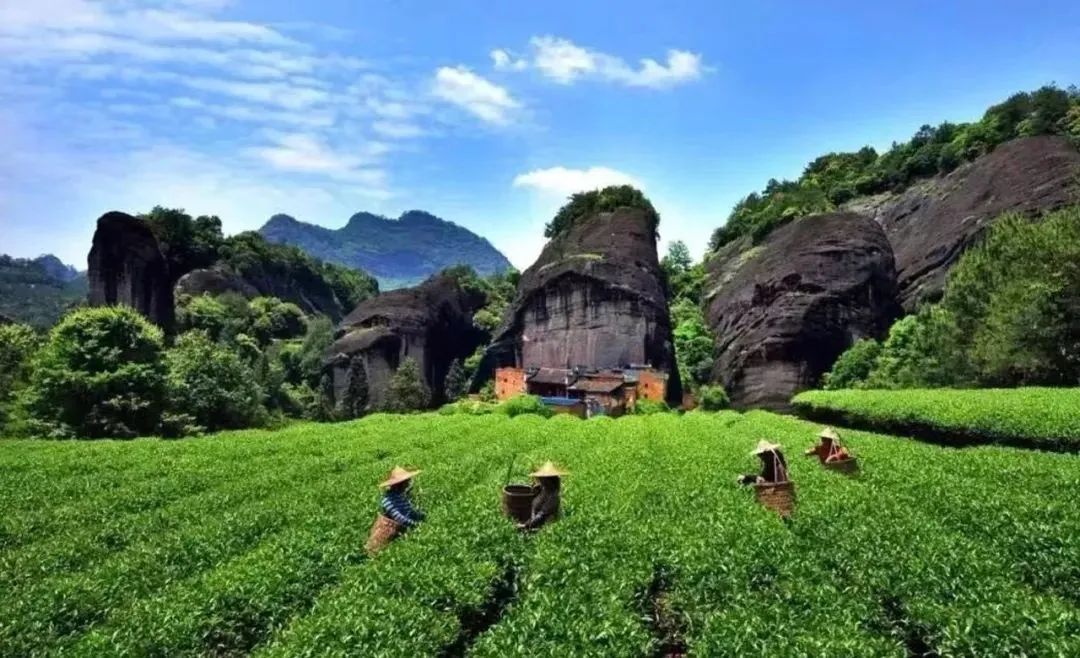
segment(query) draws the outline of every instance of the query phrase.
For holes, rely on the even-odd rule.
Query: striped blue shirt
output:
[[[380,505],[384,514],[396,522],[407,527],[414,527],[425,518],[423,512],[415,509],[405,492],[386,491],[383,496]]]

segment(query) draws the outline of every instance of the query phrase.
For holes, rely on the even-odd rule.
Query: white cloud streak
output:
[[[669,50],[663,62],[648,58],[642,58],[635,67],[617,56],[584,47],[562,38],[551,36],[537,36],[530,40],[530,58],[517,57],[508,50],[496,49],[490,53],[496,70],[517,71],[533,68],[545,77],[559,84],[568,85],[578,81],[591,79],[621,84],[626,86],[658,89],[671,87],[696,80],[702,77],[706,71],[700,54],[676,49]]]
[[[515,112],[522,106],[506,89],[476,74],[465,66],[441,67],[436,72],[431,93],[436,97],[460,108],[489,124],[502,125],[509,123]]]
[[[537,169],[515,176],[512,186],[529,188],[547,194],[565,197],[577,192],[589,191],[613,185],[632,185],[636,187],[643,187],[640,181],[631,175],[618,170],[602,166],[595,166],[584,169],[574,169],[561,166]]]

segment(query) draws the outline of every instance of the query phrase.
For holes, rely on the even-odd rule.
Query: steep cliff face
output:
[[[390,379],[406,358],[414,358],[419,365],[434,404],[444,402],[444,381],[452,360],[468,358],[489,336],[472,324],[473,314],[484,304],[483,296],[464,289],[453,276],[436,275],[418,286],[391,291],[362,302],[339,325],[337,339],[327,352],[327,366],[332,376],[334,401],[341,400],[348,382],[349,369],[358,359],[363,365],[368,381],[368,407],[375,410],[386,407]]]
[[[855,201],[847,205],[854,211],[871,215],[883,226],[894,251],[897,266],[900,299],[906,311],[911,312],[922,302],[940,299],[948,271],[964,251],[979,238],[996,217],[1007,211],[1018,211],[1033,216],[1080,200],[1080,152],[1064,137],[1044,136],[1018,139],[1001,145],[992,152],[946,175],[924,181],[898,195],[883,195]]]
[[[167,331],[171,331],[174,319],[173,290],[168,266],[158,242],[150,228],[144,221],[124,213],[113,211],[99,217],[88,259],[89,303],[95,306],[120,304],[130,306]]]
[[[673,404],[682,398],[675,359],[667,299],[656,251],[656,240],[648,214],[639,209],[622,208],[583,219],[547,244],[537,262],[522,274],[517,294],[485,358],[474,385],[491,377],[494,368],[502,366],[567,368],[578,366],[617,368],[632,364],[649,364],[669,374],[668,396]]]
[[[724,385],[736,407],[762,407],[785,410],[793,393],[816,384],[840,354],[858,338],[882,335],[897,315],[895,266],[892,250],[883,229],[871,219],[850,213],[833,213],[804,218],[776,230],[762,244],[752,248],[740,241],[727,245],[708,261],[707,318],[717,337],[714,379]]]

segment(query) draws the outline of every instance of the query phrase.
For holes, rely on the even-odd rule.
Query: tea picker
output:
[[[372,555],[388,545],[395,537],[408,529],[416,526],[425,519],[425,514],[414,506],[409,495],[412,481],[421,471],[413,471],[397,466],[390,473],[387,479],[378,486],[385,490],[380,501],[380,511],[372,527],[365,549]]]
[[[561,477],[568,474],[557,467],[549,460],[538,470],[529,475],[535,479],[537,484],[534,488],[536,492],[532,500],[531,514],[528,520],[517,524],[518,528],[524,530],[534,530],[539,528],[549,521],[557,518],[560,512],[560,505]]]
[[[744,484],[777,483],[788,481],[787,467],[781,446],[761,439],[755,449],[750,454],[760,458],[762,465],[762,471],[760,475],[747,474],[739,477],[737,482]]]
[[[857,461],[841,443],[840,437],[832,427],[826,427],[819,435],[821,442],[806,452],[806,456],[817,456],[821,464],[828,469],[852,474],[857,468]]]
[[[788,475],[786,461],[783,455],[781,446],[762,439],[750,454],[758,457],[763,465],[761,475],[744,475],[737,479],[739,483],[754,486],[756,501],[772,509],[784,517],[789,517],[794,509],[795,488]]]

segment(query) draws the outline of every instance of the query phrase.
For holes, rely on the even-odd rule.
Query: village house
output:
[[[667,374],[646,365],[631,365],[624,368],[612,369],[590,369],[579,367],[571,369],[553,368],[497,368],[495,376],[495,391],[497,399],[502,401],[521,394],[537,395],[557,413],[572,413],[583,416],[608,415],[617,416],[632,410],[639,400],[664,401],[667,390]]]

